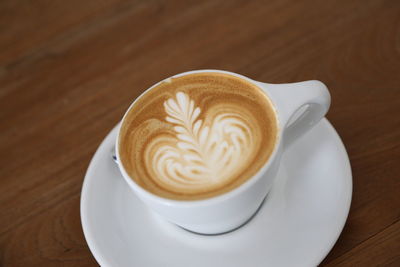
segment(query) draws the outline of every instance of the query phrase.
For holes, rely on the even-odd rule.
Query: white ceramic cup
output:
[[[141,187],[128,175],[119,159],[118,144],[119,132],[116,142],[116,152],[118,166],[126,182],[136,194],[147,206],[167,220],[190,231],[203,234],[217,234],[230,231],[246,223],[255,213],[270,190],[277,172],[282,154],[286,147],[311,128],[323,118],[330,106],[330,95],[326,86],[317,80],[285,84],[271,84],[258,82],[241,75],[231,72],[216,70],[198,70],[182,73],[172,77],[176,77],[203,72],[226,73],[241,78],[261,88],[269,98],[274,105],[278,122],[278,136],[273,153],[268,160],[256,174],[238,187],[226,193],[206,199],[198,200],[174,200],[161,197],[147,191]],[[126,115],[132,107],[133,102],[122,120],[123,124]],[[142,95],[149,91],[159,82],[145,91]]]

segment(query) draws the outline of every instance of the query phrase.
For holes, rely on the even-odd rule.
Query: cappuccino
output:
[[[119,135],[118,149],[121,163],[128,174],[139,186],[152,193],[161,197],[180,200],[198,200],[220,195],[239,186],[255,175],[268,160],[274,149],[277,139],[278,126],[275,110],[270,100],[259,87],[241,78],[223,73],[204,72],[170,78],[153,87],[136,100],[124,118]]]

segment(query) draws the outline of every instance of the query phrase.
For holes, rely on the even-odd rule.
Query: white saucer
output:
[[[204,236],[190,233],[176,226],[166,222],[150,211],[141,203],[124,181],[110,155],[116,136],[116,127],[112,130],[99,147],[90,164],[84,181],[81,198],[81,216],[84,233],[92,253],[101,266],[208,266],[228,267],[241,266],[316,266],[323,260],[339,237],[347,217],[351,201],[352,189],[352,176],[348,157],[342,142],[334,129],[327,120],[323,119],[320,123],[290,148],[283,158],[275,184],[257,215],[246,225],[231,233],[215,236]]]

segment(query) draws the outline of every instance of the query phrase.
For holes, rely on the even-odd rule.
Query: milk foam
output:
[[[160,83],[144,94],[133,104],[123,121],[119,136],[119,154],[121,162],[130,177],[140,186],[150,192],[159,196],[172,199],[191,200],[203,199],[219,195],[232,190],[254,176],[267,161],[273,150],[277,135],[277,123],[274,109],[269,100],[260,88],[242,79],[228,74],[210,73],[198,73],[179,77],[174,77]]]
[[[245,160],[257,149],[252,139],[252,131],[242,113],[224,109],[211,109],[207,118],[210,123],[206,125],[198,116],[203,112],[188,95],[182,92],[178,92],[175,98],[171,98],[164,102],[164,109],[167,114],[165,121],[172,125],[175,133],[175,139],[162,135],[156,136],[145,150],[145,158],[149,168],[158,181],[165,186],[188,192],[203,188],[205,184],[209,187],[223,184],[249,163]]]

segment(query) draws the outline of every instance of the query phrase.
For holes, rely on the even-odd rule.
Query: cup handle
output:
[[[282,135],[284,148],[288,147],[297,139],[318,123],[325,115],[329,109],[331,97],[327,88],[321,81],[314,80],[302,82],[285,84],[272,84],[262,83],[262,87],[274,104],[278,115],[279,125],[282,130]]]

